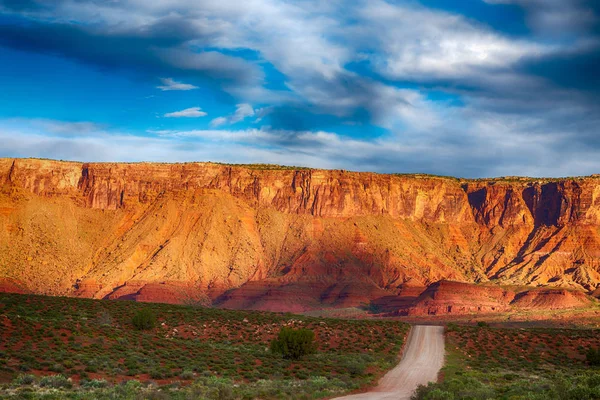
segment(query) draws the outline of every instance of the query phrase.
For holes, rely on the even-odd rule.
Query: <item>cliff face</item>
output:
[[[555,180],[465,180],[419,176],[403,176],[316,170],[262,169],[204,163],[172,164],[88,164],[42,160],[0,159],[0,276],[16,280],[33,292],[103,297],[120,293],[129,296],[156,292],[159,282],[171,293],[200,291],[215,297],[232,288],[240,288],[237,293],[230,292],[219,300],[251,307],[260,303],[274,303],[292,294],[313,299],[316,304],[343,305],[393,292],[404,283],[426,285],[444,278],[477,283],[489,280],[514,284],[551,285],[595,291],[600,281],[600,179],[595,177]],[[144,290],[144,284],[156,285]]]
[[[269,207],[283,213],[308,214],[317,217],[354,217],[370,215],[385,215],[397,218],[406,218],[436,222],[448,222],[457,223],[473,221],[465,191],[451,180],[401,178],[389,175],[322,170],[264,170],[207,163],[165,164],[86,164],[40,160],[16,160],[2,159],[0,180],[25,189],[37,195],[48,197],[67,195],[80,197],[86,208],[114,210],[152,202],[163,194],[202,189],[217,190],[243,200],[254,208]]]

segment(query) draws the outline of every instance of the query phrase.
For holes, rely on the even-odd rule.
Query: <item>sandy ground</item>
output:
[[[414,326],[411,331],[403,358],[399,364],[381,379],[377,387],[370,392],[342,397],[337,399],[368,400],[378,400],[389,399],[399,400],[408,399],[419,384],[426,384],[431,381],[436,381],[439,371],[443,364],[444,358],[444,328],[440,326]]]

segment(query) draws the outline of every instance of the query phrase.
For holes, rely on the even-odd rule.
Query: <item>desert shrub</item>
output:
[[[600,349],[589,348],[587,352],[586,353],[586,359],[589,364],[593,366],[600,366]]]
[[[113,319],[111,315],[107,310],[103,310],[100,314],[97,319],[97,323],[102,326],[111,326],[113,323]]]
[[[103,388],[107,387],[108,386],[108,382],[106,380],[102,379],[94,379],[83,382],[81,385],[83,387],[92,389]]]
[[[299,359],[306,355],[314,353],[316,349],[316,345],[314,341],[315,335],[313,331],[306,329],[295,329],[284,327],[280,331],[277,338],[272,341],[270,348],[273,353],[280,354],[285,358],[294,359],[294,360]]]
[[[488,323],[487,323],[484,321],[478,321],[477,324],[478,327],[483,328],[489,327]]]
[[[423,398],[427,400],[454,400],[455,398],[454,394],[451,393],[437,388],[435,388],[425,395]]]
[[[224,386],[219,386],[216,393],[217,395],[217,399],[222,400],[232,400],[235,398],[232,387],[228,385],[222,385]]]
[[[194,374],[193,371],[189,370],[184,370],[179,374],[180,379],[186,380],[190,380],[194,378]]]
[[[31,374],[19,374],[14,380],[13,382],[18,385],[29,385],[35,382],[35,376]]]
[[[65,369],[62,364],[56,363],[49,368],[50,371],[55,372],[64,372]]]
[[[348,371],[352,376],[359,376],[364,374],[366,369],[366,364],[360,360],[358,359],[352,359],[345,363],[345,365],[344,365]]]
[[[150,377],[153,379],[161,379],[165,378],[165,375],[163,370],[159,369],[155,369],[150,372]]]
[[[156,317],[154,313],[149,308],[145,308],[136,312],[132,319],[132,323],[136,330],[148,330],[153,329],[156,323]]]
[[[41,378],[39,383],[40,387],[59,388],[71,388],[72,384],[71,380],[66,378],[65,376],[58,374],[60,375],[53,375],[45,376]]]

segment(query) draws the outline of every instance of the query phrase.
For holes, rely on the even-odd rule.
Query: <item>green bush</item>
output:
[[[35,376],[31,374],[19,374],[14,380],[13,382],[18,385],[30,385],[35,382]]]
[[[92,379],[81,383],[81,386],[86,388],[95,389],[100,388],[104,388],[108,387],[108,383],[106,380],[102,379]]]
[[[593,366],[600,366],[600,349],[589,348],[586,354],[586,359],[589,364]]]
[[[359,376],[364,374],[366,369],[366,364],[360,360],[358,359],[353,359],[347,362],[346,362],[344,366],[345,366],[349,373],[353,376]]]
[[[471,376],[463,376],[447,380],[441,383],[430,383],[426,386],[420,385],[410,399],[415,400],[454,400],[463,399],[482,400],[493,399],[538,400],[556,399],[565,400],[585,400],[600,399],[600,377],[593,371],[571,375],[564,375],[560,373],[552,375],[547,375],[533,380],[526,376],[522,377],[519,376],[501,383],[501,374],[475,372],[466,372]]]
[[[183,370],[179,375],[180,379],[186,380],[190,380],[194,378],[194,374],[193,371],[189,370]]]
[[[136,312],[132,319],[132,323],[136,330],[148,330],[153,329],[156,323],[156,317],[154,313],[149,308],[145,308]]]
[[[285,358],[297,360],[306,355],[314,353],[316,350],[316,345],[314,341],[315,335],[313,331],[306,329],[295,329],[284,327],[280,330],[277,339],[272,340],[270,348],[273,353],[280,354]]]
[[[71,388],[72,384],[71,380],[62,375],[48,375],[50,376],[45,376],[41,378],[39,383],[40,387],[59,388]]]

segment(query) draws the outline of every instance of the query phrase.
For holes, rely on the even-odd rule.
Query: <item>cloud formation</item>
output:
[[[332,132],[322,131],[295,131],[260,128],[233,130],[210,129],[153,131],[149,137],[129,134],[99,127],[89,134],[79,135],[75,126],[58,134],[41,128],[37,121],[0,120],[0,139],[4,145],[2,155],[12,157],[46,157],[85,161],[155,161],[159,162],[212,161],[235,163],[266,163],[293,164],[318,168],[340,168],[360,171],[441,173],[445,175],[479,177],[508,175],[553,176],[583,175],[598,165],[593,156],[599,149],[570,143],[570,138],[558,129],[550,133],[537,131],[539,120],[533,118],[523,123],[506,121],[498,114],[474,115],[467,113],[461,116],[470,121],[468,130],[454,132],[463,136],[456,141],[442,133],[432,134],[423,140],[398,141],[393,138],[380,138],[373,140],[348,138]],[[568,148],[578,152],[579,157],[567,158],[561,156]],[[458,128],[450,125],[450,132]]]
[[[265,116],[265,110],[262,109],[255,112],[254,108],[249,104],[246,103],[236,104],[236,111],[231,115],[218,117],[212,120],[210,124],[213,127],[218,127],[227,124],[235,124],[244,120],[249,117],[257,115],[259,111],[261,116]]]
[[[348,169],[405,170],[475,176],[490,174],[551,174],[599,172],[597,130],[600,116],[600,7],[592,0],[482,0],[480,5],[492,16],[508,5],[522,9],[524,31],[516,33],[472,16],[414,0],[358,0],[354,2],[306,0],[277,1],[197,0],[99,2],[92,0],[57,0],[51,3],[0,1],[0,46],[36,53],[56,55],[119,75],[124,69],[155,86],[157,77],[162,77],[159,90],[187,92],[205,83],[218,86],[221,91],[216,97],[224,113],[193,130],[179,131],[171,126],[161,127],[162,136],[148,138],[149,142],[209,141],[215,146],[245,147],[258,155],[293,160],[292,151],[315,166],[343,166]],[[198,107],[163,114],[167,117],[201,117],[207,114]],[[345,154],[356,150],[357,156]]]
[[[191,84],[188,84],[176,81],[171,78],[161,78],[162,85],[157,86],[157,88],[163,91],[186,91],[191,90],[199,88]]]
[[[164,117],[171,118],[179,118],[183,117],[190,118],[194,118],[203,117],[207,115],[207,113],[203,111],[202,112],[200,107],[192,107],[180,111],[172,112],[164,114]]]

